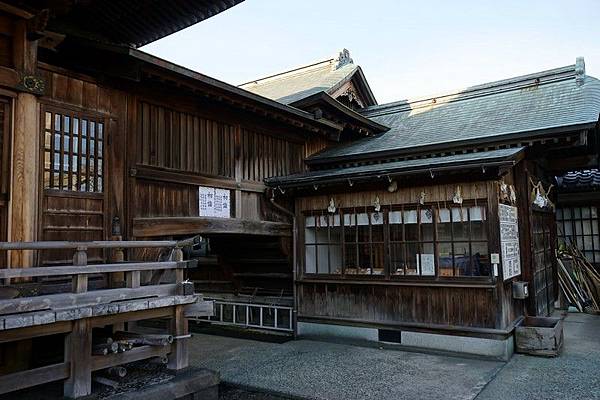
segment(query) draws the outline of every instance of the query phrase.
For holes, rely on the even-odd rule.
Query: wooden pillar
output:
[[[9,224],[8,233],[9,241],[33,241],[37,240],[38,207],[40,163],[39,150],[40,146],[39,131],[39,111],[37,99],[33,94],[25,93],[19,93],[15,102],[14,119],[12,169],[11,198],[9,208]],[[34,251],[28,251],[10,252],[9,263],[10,267],[26,267],[35,266]]]
[[[168,368],[174,370],[181,370],[189,366],[188,351],[188,338],[182,338],[182,336],[187,336],[189,331],[187,318],[185,318],[183,305],[177,305],[175,309],[173,317],[171,321],[171,333],[175,339],[174,340],[171,346],[172,351],[169,355]]]
[[[81,319],[73,321],[73,330],[65,337],[65,362],[70,363],[70,376],[64,383],[64,396],[68,398],[77,398],[91,394],[91,372],[92,357],[91,353],[92,341],[92,332],[90,319]]]

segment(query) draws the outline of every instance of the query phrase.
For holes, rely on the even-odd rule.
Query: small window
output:
[[[567,207],[556,209],[557,237],[559,248],[568,245],[574,245],[580,250],[589,262],[597,264],[600,263],[600,238],[597,208],[592,206],[585,206],[581,207]]]
[[[103,193],[103,170],[104,150],[103,140],[104,122],[100,120],[94,120],[90,118],[84,119],[75,113],[46,111],[44,129],[44,188],[65,191],[92,192]]]

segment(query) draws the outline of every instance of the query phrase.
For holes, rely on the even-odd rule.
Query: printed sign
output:
[[[199,186],[199,216],[226,218],[230,218],[230,190]]]
[[[434,254],[417,254],[417,273],[423,276],[435,276],[435,259]]]
[[[506,280],[521,274],[520,254],[518,228],[518,216],[516,207],[502,204],[499,204],[500,238],[502,261],[503,279]]]

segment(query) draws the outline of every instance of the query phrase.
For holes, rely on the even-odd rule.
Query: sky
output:
[[[147,52],[207,75],[235,85],[333,57],[343,48],[348,49],[355,63],[361,66],[379,104],[446,92],[482,83],[573,64],[578,56],[585,57],[587,74],[600,78],[600,0],[495,0],[425,0],[246,0],[240,4],[207,20],[141,48]]]

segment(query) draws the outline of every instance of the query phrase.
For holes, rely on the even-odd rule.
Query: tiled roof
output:
[[[388,176],[395,176],[419,173],[419,172],[428,174],[432,172],[463,169],[465,170],[482,166],[493,166],[497,163],[513,165],[523,152],[523,147],[502,149],[480,152],[466,153],[446,156],[425,158],[365,165],[353,167],[319,170],[280,177],[265,178],[265,183],[272,187],[294,187],[309,186],[314,184],[338,182],[350,179],[355,180],[371,180]]]
[[[588,190],[592,189],[596,190],[600,189],[600,171],[596,169],[570,172],[560,177],[556,177],[559,189],[563,191],[569,191]]]
[[[345,49],[337,58],[333,58],[275,75],[255,80],[239,85],[239,87],[257,94],[285,104],[290,104],[320,92],[331,93],[350,80],[354,75],[360,71],[360,67],[354,64],[348,53]]]
[[[366,108],[360,112],[364,115],[392,129],[380,135],[370,137],[322,151],[308,160],[333,161],[338,158],[360,158],[379,155],[377,153],[387,154],[423,151],[437,147],[449,148],[467,145],[471,141],[498,141],[507,136],[514,135],[525,138],[532,134],[549,129],[597,123],[600,112],[600,80],[585,75],[582,59],[578,59],[578,64],[472,87],[455,93],[411,101],[403,101]]]

